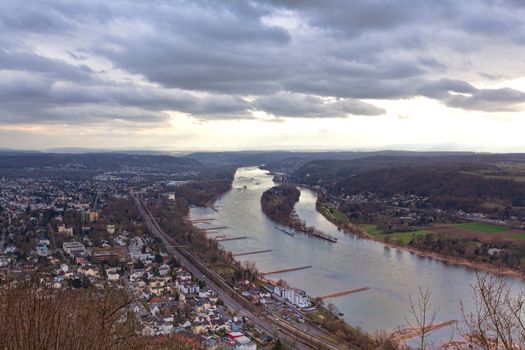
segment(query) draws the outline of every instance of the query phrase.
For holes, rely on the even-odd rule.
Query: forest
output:
[[[388,168],[377,170],[367,171],[339,181],[327,186],[330,192],[336,195],[345,195],[368,191],[388,197],[397,194],[412,194],[420,196],[429,197],[430,202],[441,209],[449,210],[486,211],[482,204],[489,201],[497,201],[505,206],[523,206],[525,202],[525,183],[506,179],[494,179],[468,174],[452,169],[426,168]]]
[[[285,184],[276,186],[264,192],[261,197],[261,204],[263,212],[272,220],[280,224],[287,226],[292,226],[294,219],[292,215],[294,211],[294,207],[298,200],[299,200],[300,192],[295,186]]]
[[[428,233],[424,235],[414,235],[412,239],[408,242],[408,246],[413,247],[421,251],[427,251],[439,254],[446,257],[455,257],[469,260],[472,264],[481,263],[487,263],[496,267],[508,267],[523,272],[522,266],[525,264],[525,244],[513,242],[493,242],[489,244],[476,241],[468,238],[460,237],[443,236],[432,233]]]
[[[232,179],[222,179],[220,180],[209,180],[193,181],[175,188],[175,193],[177,197],[184,198],[187,202],[188,205],[201,206],[205,206],[210,205],[224,193],[231,189]]]
[[[319,160],[310,162],[294,172],[291,179],[295,182],[312,186],[320,185],[331,195],[342,197],[359,193],[370,192],[383,197],[390,197],[395,194],[415,195],[429,198],[429,202],[438,208],[445,210],[461,210],[469,212],[489,212],[497,209],[507,216],[520,214],[521,207],[525,207],[525,182],[523,178],[525,159],[518,155],[451,155],[433,157],[380,156],[350,160]]]

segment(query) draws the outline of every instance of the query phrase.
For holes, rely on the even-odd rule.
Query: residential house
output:
[[[280,298],[285,299],[297,306],[301,308],[311,307],[311,302],[309,298],[304,291],[296,288],[291,288],[279,286],[274,287],[274,293],[278,295]]]
[[[36,253],[38,256],[47,257],[50,253],[48,247],[48,245],[44,243],[38,243],[36,246]]]

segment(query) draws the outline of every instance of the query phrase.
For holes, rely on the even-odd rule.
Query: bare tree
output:
[[[411,320],[405,319],[409,329],[399,331],[400,334],[407,334],[408,337],[415,339],[414,341],[416,344],[418,350],[423,350],[433,345],[432,344],[427,337],[436,330],[435,325],[436,317],[439,311],[437,307],[433,308],[431,304],[431,294],[429,288],[423,289],[418,286],[418,292],[419,296],[416,302],[411,296],[409,296],[410,312],[412,318]]]
[[[472,349],[485,349],[489,350],[496,349],[514,350],[525,349],[525,291],[513,292],[511,286],[507,280],[492,275],[476,273],[476,283],[472,286],[474,293],[474,311],[467,312],[463,304],[461,306],[464,321],[464,325],[459,331]]]
[[[49,349],[93,350],[186,349],[199,349],[194,345],[187,345],[179,339],[167,339],[164,344],[155,343],[149,338],[142,336],[134,315],[129,306],[135,301],[125,290],[116,288],[68,290],[54,290],[42,285],[30,282],[0,284],[0,349],[26,350]]]
[[[288,282],[282,279],[280,279],[277,281],[277,285],[280,286],[287,288],[289,287],[289,284],[287,283]]]
[[[244,261],[242,265],[244,269],[245,278],[248,279],[252,280],[252,281],[256,279],[259,273],[257,268],[255,262],[248,260]]]

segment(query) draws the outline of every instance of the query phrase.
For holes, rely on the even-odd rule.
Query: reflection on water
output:
[[[468,308],[471,304],[472,285],[475,276],[473,271],[465,267],[446,264],[431,258],[422,258],[410,253],[387,247],[380,243],[361,239],[355,236],[341,232],[315,210],[316,193],[302,187],[300,200],[295,209],[301,219],[321,230],[338,238],[338,243],[332,243],[299,233],[292,237],[276,229],[275,224],[267,218],[261,210],[260,199],[262,192],[273,186],[272,177],[258,168],[241,168],[237,171],[232,190],[226,194],[216,203],[219,211],[215,212],[207,208],[193,208],[190,214],[192,218],[214,218],[212,226],[226,225],[227,229],[220,231],[224,235],[249,237],[243,240],[223,242],[223,247],[235,253],[271,249],[271,252],[238,257],[241,261],[250,260],[255,262],[261,272],[308,265],[313,265],[310,269],[274,275],[274,279],[285,278],[291,285],[305,290],[310,296],[318,296],[361,287],[370,287],[370,290],[327,300],[337,306],[349,323],[369,331],[380,329],[393,330],[406,322],[409,295],[417,297],[417,287],[430,288],[434,305],[439,306],[438,320],[461,319],[459,304],[461,299]],[[447,330],[441,330],[437,336],[445,337]],[[516,285],[523,286],[521,282],[514,281]]]

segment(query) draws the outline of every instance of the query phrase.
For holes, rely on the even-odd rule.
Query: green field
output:
[[[382,239],[383,235],[382,236],[382,231],[374,224],[359,224],[361,225],[357,225],[364,230],[370,235],[377,238]]]
[[[404,245],[408,244],[412,238],[412,237],[417,236],[423,236],[429,232],[424,230],[419,230],[403,232],[397,232],[385,234],[379,229],[377,225],[373,224],[362,224],[358,226],[365,230],[369,234],[374,237],[380,240],[384,240],[387,236],[392,242],[399,242]]]
[[[235,269],[233,267],[226,265],[213,265],[212,268],[216,272],[222,276],[225,277],[227,277],[231,276],[235,273]]]
[[[414,230],[416,231],[398,232],[397,232],[389,234],[384,234],[381,236],[385,237],[389,237],[391,241],[392,240],[396,242],[400,242],[404,245],[406,245],[411,241],[413,237],[417,237],[426,235],[429,231],[421,230]]]
[[[514,235],[511,237],[514,238],[521,240],[525,240],[525,233],[519,233]]]
[[[464,223],[453,225],[456,227],[462,229],[483,233],[499,233],[511,231],[510,230],[509,228],[494,225],[482,223],[476,223],[472,222],[470,223]]]
[[[349,221],[345,214],[344,214],[338,210],[332,205],[329,203],[322,203],[321,206],[320,210],[321,214],[327,218],[331,221],[336,222],[342,224],[347,224]]]

